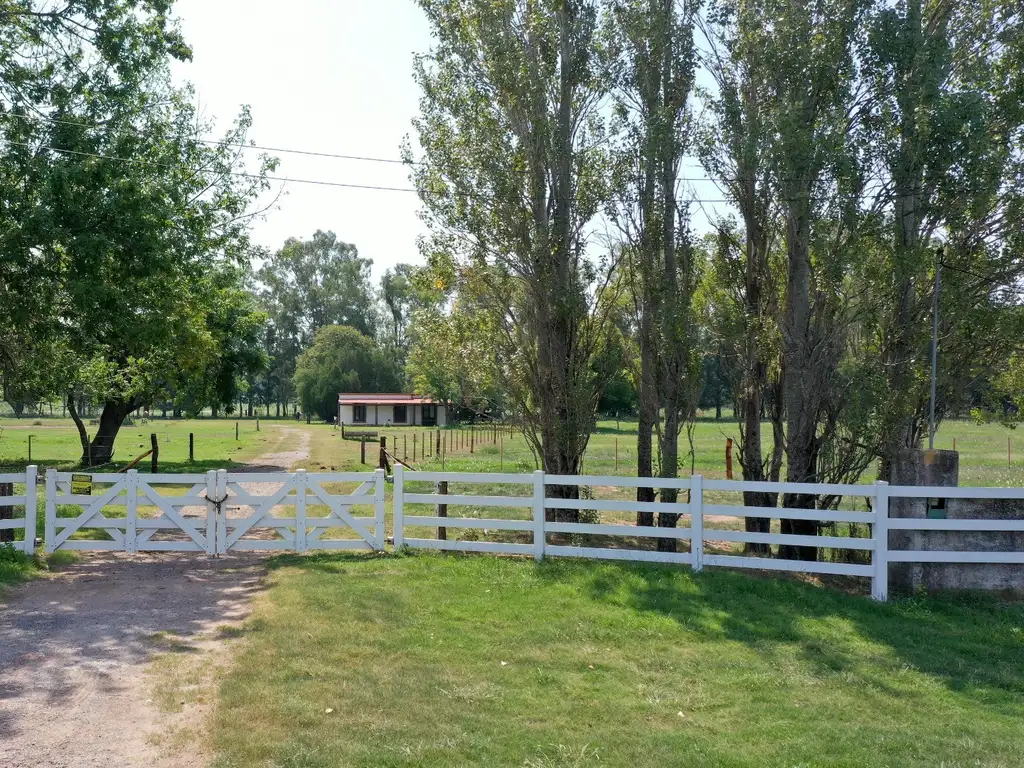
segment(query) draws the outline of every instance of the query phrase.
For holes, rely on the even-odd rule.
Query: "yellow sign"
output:
[[[71,491],[72,495],[92,495],[92,479],[91,475],[83,474],[73,474],[71,481]]]

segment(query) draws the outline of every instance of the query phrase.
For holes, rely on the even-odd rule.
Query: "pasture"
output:
[[[518,766],[1005,766],[1018,765],[1024,741],[1019,719],[1024,715],[1024,608],[981,598],[969,603],[919,598],[886,605],[800,583],[721,572],[698,574],[665,567],[572,561],[536,563],[495,557],[427,555],[373,557],[317,555],[272,560],[268,591],[257,599],[254,615],[243,625],[233,667],[222,680],[211,736],[218,768],[267,765],[300,767],[501,765]]]

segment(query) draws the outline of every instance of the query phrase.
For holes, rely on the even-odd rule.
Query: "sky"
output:
[[[411,121],[418,112],[419,90],[412,78],[413,54],[429,52],[432,42],[427,19],[412,0],[193,0],[178,0],[174,8],[194,53],[193,62],[174,66],[175,80],[194,84],[202,113],[225,130],[244,104],[250,106],[254,122],[249,138],[260,146],[399,160],[401,141],[412,133]],[[333,230],[341,240],[355,244],[363,257],[373,260],[375,280],[396,263],[421,263],[416,239],[426,231],[418,216],[420,202],[414,193],[335,188],[291,182],[284,185],[283,196],[253,231],[255,242],[276,251],[288,237],[310,238],[317,229]],[[399,164],[308,157],[276,152],[282,163],[274,176],[363,185],[411,187],[407,168]],[[709,204],[693,208],[693,226],[699,233],[708,229],[707,215],[721,205]],[[690,184],[697,197],[716,199],[723,195],[710,181]],[[704,175],[691,159],[680,169],[685,179]]]
[[[194,50],[193,62],[174,66],[175,80],[194,84],[202,112],[225,130],[244,104],[250,106],[254,122],[249,138],[263,146],[399,160],[401,140],[412,132],[411,121],[418,111],[418,90],[412,78],[413,54],[428,51],[432,43],[426,19],[412,0],[190,0],[179,0],[175,7],[185,35]],[[416,240],[425,230],[418,217],[419,201],[415,194],[338,188],[288,183],[275,209],[254,226],[254,241],[275,250],[289,237],[309,238],[318,229],[333,230],[341,240],[356,244],[362,256],[373,260],[375,278],[396,263],[420,263]],[[275,176],[377,186],[410,187],[407,168],[402,165],[307,157],[278,153],[281,164]]]

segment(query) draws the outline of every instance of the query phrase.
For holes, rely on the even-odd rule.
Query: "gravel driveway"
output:
[[[237,624],[250,613],[253,596],[261,589],[265,554],[243,552],[215,558],[193,553],[90,553],[48,579],[40,579],[8,593],[8,602],[0,605],[0,768],[146,766],[191,768],[209,763],[204,739],[170,739],[168,733],[201,733],[211,706],[210,700],[183,701],[180,711],[169,713],[154,701],[153,681],[146,676],[155,655],[168,651],[163,639],[174,636],[173,652],[196,654],[188,661],[200,670],[226,655],[229,642],[217,629]],[[283,426],[286,437],[300,436],[296,450],[262,456],[254,462],[253,470],[286,469],[309,458],[309,433]],[[244,484],[249,492],[263,495],[276,489],[273,483]]]

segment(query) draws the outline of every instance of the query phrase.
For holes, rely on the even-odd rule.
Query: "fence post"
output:
[[[875,486],[875,522],[873,529],[874,549],[872,553],[872,559],[874,570],[872,581],[872,599],[883,602],[887,601],[888,589],[889,505],[889,484],[884,481],[876,481]]]
[[[536,470],[533,475],[533,505],[534,527],[534,559],[539,562],[543,559],[545,546],[545,485],[544,480],[545,474],[543,470]]]
[[[152,455],[151,460],[151,473],[156,475],[159,471],[159,444],[157,434],[151,433],[151,440]]]
[[[227,470],[217,470],[217,493],[216,498],[220,501],[217,519],[217,550],[218,554],[227,554],[227,531],[226,516],[227,512],[226,503],[228,487]]]
[[[393,537],[394,547],[397,551],[404,546],[404,468],[400,465],[396,465],[394,476],[393,503],[393,524],[394,528]],[[378,531],[378,541],[383,533],[383,526]],[[384,508],[381,501],[379,509]]]
[[[439,455],[441,452],[441,446],[442,434],[440,429],[436,429],[436,438],[435,455]]]
[[[206,496],[207,500],[207,542],[206,551],[209,556],[217,555],[217,504],[215,503],[217,499],[217,473],[213,470],[206,472],[207,488]]]
[[[691,476],[690,501],[691,523],[691,567],[694,572],[700,572],[703,568],[704,544],[703,507],[703,478],[700,474]]]
[[[307,550],[307,513],[306,506],[307,483],[306,470],[300,468],[296,473],[295,483],[296,491],[296,526],[295,533],[296,539],[295,543],[297,552],[301,553]]]
[[[240,422],[236,421],[235,428],[235,438],[237,442],[239,439],[239,423]]]
[[[374,540],[378,552],[384,552],[384,536],[385,532],[384,511],[384,504],[387,493],[386,487],[387,475],[381,468],[374,473],[376,481],[374,485],[374,527]],[[403,494],[401,486],[396,484],[394,492]],[[394,464],[395,472],[403,467],[399,464]]]
[[[448,481],[438,481],[436,491],[438,495],[445,496],[448,494]],[[448,505],[440,503],[436,505],[436,516],[446,518],[448,514]],[[438,540],[447,540],[447,529],[444,527],[438,527],[437,532],[437,536]]]
[[[128,471],[126,483],[126,510],[125,551],[129,553],[135,553],[137,549],[138,489],[138,471],[133,469]]]
[[[194,464],[194,433],[189,433],[189,462]]]
[[[32,443],[33,435],[29,433],[28,438],[28,462],[31,463],[32,461]]]
[[[366,438],[361,436],[360,441],[360,456],[361,464],[366,465]]]
[[[45,507],[44,530],[44,550],[47,554],[54,552],[53,543],[56,537],[56,506],[57,484],[57,472],[53,468],[46,471],[45,486]]]
[[[25,533],[23,545],[23,550],[26,554],[31,556],[35,550],[37,507],[37,480],[38,470],[36,466],[32,465],[26,468],[26,476]]]

